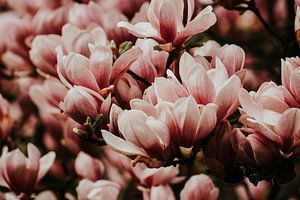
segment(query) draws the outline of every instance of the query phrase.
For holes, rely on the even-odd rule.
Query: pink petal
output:
[[[216,23],[217,18],[216,17],[214,13],[212,12],[213,8],[210,6],[208,6],[200,12],[190,23],[188,23],[182,32],[180,32],[175,41],[174,44],[177,45],[182,43],[190,37],[198,33],[204,32],[206,30]]]
[[[182,98],[175,103],[174,108],[174,115],[177,122],[178,128],[180,129],[181,133],[178,137],[177,142],[179,142],[180,146],[189,147],[193,146],[194,139],[197,132],[197,129],[200,118],[200,113],[197,104],[194,99],[194,98],[190,96],[186,98]]]
[[[105,46],[97,46],[92,49],[92,51],[89,62],[89,67],[97,82],[100,89],[102,89],[109,86],[109,81],[112,71],[112,66],[113,62],[112,57],[112,52],[110,48]]]
[[[245,89],[242,88],[240,89],[239,100],[244,112],[246,112],[249,116],[253,117],[258,120],[262,120],[262,113],[261,115],[262,109],[252,97]]]
[[[121,28],[125,28],[133,35],[137,37],[146,38],[155,38],[159,37],[159,35],[156,29],[153,28],[150,23],[146,22],[138,22],[137,24],[133,25],[127,22],[123,21],[116,24]]]
[[[292,108],[284,112],[277,124],[276,126],[276,130],[277,130],[282,139],[284,144],[284,148],[287,150],[291,150],[295,142],[296,138],[298,138],[300,133],[300,109]]]
[[[42,179],[50,169],[52,166],[55,160],[56,155],[55,152],[50,152],[48,153],[42,157],[41,156],[39,163],[40,161],[40,166],[38,174],[38,178],[37,179],[38,181]]]
[[[129,156],[135,155],[139,155],[147,157],[147,156],[144,152],[140,150],[140,148],[131,143],[124,140],[120,138],[105,130],[100,131],[102,132],[103,139],[104,139],[107,145],[109,145],[109,147],[116,151]]]
[[[217,114],[218,106],[212,103],[210,103],[205,106],[203,111],[202,112],[200,120],[198,124],[197,130],[197,134],[195,138],[195,139],[197,142],[194,143],[199,143],[209,135],[215,127],[217,123]]]
[[[116,83],[123,74],[126,73],[126,72],[130,66],[130,64],[136,60],[141,54],[142,52],[140,48],[133,48],[127,51],[118,58],[113,65],[112,74],[110,78],[110,82],[112,83]]]
[[[178,15],[178,13],[174,12],[175,10],[175,8],[171,2],[167,1],[162,1],[161,8],[158,17],[160,24],[160,34],[163,39],[167,42],[173,42],[177,35],[177,24],[176,19]],[[177,0],[175,0],[176,3]]]
[[[218,122],[222,121],[228,117],[236,111],[239,105],[239,100],[238,98],[241,85],[240,79],[236,76],[234,75],[229,79],[228,79],[214,99],[214,103],[218,105],[219,106],[218,111]]]

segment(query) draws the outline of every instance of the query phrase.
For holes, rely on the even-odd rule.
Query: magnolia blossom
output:
[[[68,23],[63,26],[62,31],[62,37],[61,35],[62,45],[63,49],[67,52],[72,52],[76,53],[89,57],[91,53],[89,48],[89,44],[91,44],[95,46],[101,45],[105,45],[108,43],[107,39],[106,34],[102,28],[94,25],[95,26],[89,26],[89,27],[85,29],[81,29],[77,27],[74,25]]]
[[[156,79],[153,85],[152,95],[151,90],[146,92],[146,99],[154,95],[158,101],[162,100],[174,102],[179,98],[190,95],[192,95],[198,104],[206,105],[210,103],[214,103],[218,106],[217,117],[219,122],[223,121],[237,110],[239,103],[238,98],[239,90],[241,87],[241,80],[235,75],[229,76],[224,64],[217,58],[216,61],[216,68],[213,68],[207,71],[201,64],[195,62],[195,59],[187,53],[184,53],[181,57],[179,65],[179,72],[182,83],[182,86],[173,74],[169,72],[171,79],[157,78]]]
[[[199,47],[196,47],[191,50],[192,54],[195,59],[196,62],[200,64],[207,70],[209,70],[213,68],[216,68],[216,60],[219,59],[224,65],[226,69],[229,76],[231,76],[234,74],[239,75],[240,78],[243,78],[243,70],[245,59],[245,54],[244,50],[240,47],[234,44],[225,44],[225,45],[221,47],[217,42],[210,40],[206,42],[205,42],[203,46]]]
[[[77,193],[77,196],[78,200],[93,199],[102,199],[117,200],[120,192],[120,186],[117,184],[113,182],[105,180],[99,180],[95,182],[91,182],[93,181],[86,179],[84,179],[79,182],[79,184],[76,189]]]
[[[64,56],[60,47],[58,50],[58,69],[58,75],[61,80],[67,87],[72,88],[73,85],[82,86],[90,89],[94,91],[103,95],[107,95],[107,89],[104,89],[110,86],[110,83],[114,84],[127,70],[130,66],[131,63],[137,59],[141,52],[140,48],[134,48],[129,50],[123,54],[113,64],[113,60],[112,52],[110,48],[105,46],[90,46],[91,55],[89,59],[81,54],[73,53],[69,53],[68,55]]]
[[[136,74],[150,82],[150,83],[154,81],[155,77],[162,76],[165,74],[166,66],[168,57],[168,53],[164,51],[160,51],[154,50],[154,47],[159,44],[154,40],[152,39],[138,39],[135,44],[135,46],[141,48],[143,51],[142,55],[135,61],[132,63],[129,69],[136,73]]]
[[[30,52],[29,50],[30,58],[31,60],[38,69],[47,74],[51,75],[56,76],[56,63],[57,65],[56,57],[56,53],[55,49],[60,43],[60,37],[57,35],[52,34],[54,35],[40,35],[36,36],[32,42],[32,46]]]
[[[68,17],[67,13],[68,13],[69,8],[68,6],[64,6],[58,8],[54,10],[48,9],[42,9],[38,11],[34,17],[32,22],[34,30],[36,34],[60,34],[61,32],[61,28],[67,23]]]
[[[0,159],[0,173],[3,179],[3,183],[1,183],[2,186],[7,187],[11,190],[17,194],[24,193],[25,195],[29,195],[33,192],[36,185],[46,174],[52,165],[55,159],[55,152],[50,152],[45,155],[42,158],[40,152],[33,144],[29,143],[27,147],[28,157],[26,158],[24,154],[18,149],[16,149],[10,152],[7,152],[7,149],[4,148],[2,155]]]
[[[139,22],[133,25],[127,22],[122,22],[118,23],[118,26],[128,29],[130,33],[137,37],[146,38],[152,38],[156,40],[162,44],[166,43],[170,43],[174,46],[178,46],[183,44],[189,38],[194,35],[205,31],[213,25],[216,21],[216,15],[212,12],[212,8],[210,5],[203,10],[192,20],[192,16],[194,11],[195,4],[193,0],[188,0],[186,5],[184,5],[184,1],[180,0],[171,1],[171,0],[163,1],[165,0],[155,0],[150,2],[150,6],[148,10],[148,22]],[[186,22],[183,22],[184,11],[186,8],[187,12],[187,18]]]
[[[124,15],[118,9],[108,8],[106,9],[99,4],[99,5],[91,1],[88,5],[84,4],[79,4],[75,3],[73,7],[70,9],[68,18],[70,23],[75,25],[81,28],[86,28],[93,24],[96,24],[102,27],[105,31],[109,40],[114,40],[118,45],[125,41],[129,41],[132,39],[125,29],[123,30],[117,27],[117,23],[121,21],[128,21],[128,18]]]
[[[168,159],[170,155],[170,133],[167,126],[162,122],[154,118],[139,110],[126,110],[119,115],[118,123],[119,129],[126,141],[102,129],[102,134],[104,139],[109,146],[114,149],[126,155],[132,156],[133,155],[137,155],[148,158],[155,158],[159,160],[163,161]],[[151,163],[148,164],[151,165]]]
[[[281,71],[282,87],[284,94],[286,102],[291,106],[300,108],[300,84],[299,86],[300,80],[300,59],[299,57],[296,57],[292,58],[287,58],[286,60],[282,60],[281,63]]]
[[[136,99],[131,101],[131,110],[126,110],[118,114],[113,120],[117,120],[118,129],[124,138],[124,140],[105,131],[102,132],[104,139],[109,146],[118,151],[126,155],[139,155],[144,157],[155,158],[161,161],[165,161],[169,159],[172,153],[179,154],[185,157],[190,157],[193,151],[198,149],[201,145],[201,141],[209,135],[215,126],[217,121],[216,114],[217,106],[213,104],[203,105],[198,106],[192,96],[178,99],[174,104],[162,102],[155,106],[143,100]],[[171,152],[170,145],[171,143],[177,152]],[[147,140],[143,139],[147,136]]]
[[[217,200],[219,195],[219,189],[215,187],[215,186],[212,181],[207,175],[201,174],[199,175],[195,175],[190,178],[186,183],[183,189],[180,194],[180,199],[183,200],[207,200],[205,199],[212,200]]]
[[[102,162],[100,160],[92,158],[91,156],[81,151],[77,156],[77,157],[75,161],[75,170],[76,172],[80,177],[94,181],[98,180],[103,176],[104,166]]]
[[[239,99],[242,107],[242,111],[241,122],[247,126],[253,129],[260,134],[260,138],[263,140],[264,138],[277,144],[281,151],[282,157],[290,157],[294,153],[298,154],[298,136],[300,129],[298,121],[300,116],[300,109],[294,108],[288,108],[284,101],[280,101],[276,98],[280,98],[280,93],[275,93],[277,88],[269,88],[269,92],[273,92],[266,95],[261,91],[266,88],[262,86],[261,88],[254,97],[255,98],[251,97],[249,93],[243,89],[241,89],[240,95]]]
[[[48,113],[56,114],[60,113],[59,104],[64,98],[68,90],[67,89],[63,84],[56,79],[52,78],[45,80],[43,84],[38,84],[31,86],[30,91],[29,89],[29,94],[32,100],[39,108],[41,110]]]
[[[60,102],[60,107],[66,114],[79,123],[84,124],[86,121],[87,117],[88,117],[92,118],[90,119],[94,121],[98,114],[103,114],[104,116],[108,116],[110,106],[111,102],[111,97],[110,95],[105,99],[99,94],[93,92],[87,88],[79,86],[75,86],[69,90],[64,98],[63,102]]]

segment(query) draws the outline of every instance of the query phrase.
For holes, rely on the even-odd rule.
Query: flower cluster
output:
[[[293,182],[294,192],[278,185],[289,183],[298,178],[300,151],[300,63],[299,52],[300,2],[296,0],[291,3],[281,1],[229,0],[204,1],[188,0],[84,0],[80,1],[64,0],[0,0],[0,142],[2,153],[0,160],[0,199],[51,199],[108,200],[127,199],[162,200],[247,199],[272,199],[278,194],[297,197],[300,186],[297,181]],[[278,30],[288,30],[282,34]],[[277,22],[273,27],[268,25]]]

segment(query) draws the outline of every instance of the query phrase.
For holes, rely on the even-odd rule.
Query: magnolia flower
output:
[[[103,175],[104,170],[104,166],[102,162],[100,160],[92,158],[91,156],[81,151],[77,156],[77,157],[75,160],[75,170],[78,175],[82,178],[87,179],[94,181],[99,180]]]
[[[87,179],[84,179],[79,182],[79,184],[76,189],[77,193],[77,196],[78,200],[95,199],[103,200],[106,199],[113,200],[117,200],[120,192],[120,186],[116,183],[110,181],[104,180],[99,180],[95,182],[93,182]]]
[[[271,141],[278,145],[281,151],[282,157],[290,157],[294,153],[299,154],[298,141],[298,135],[300,130],[300,126],[297,122],[300,118],[300,109],[294,108],[289,108],[284,102],[278,101],[277,102],[275,90],[271,90],[272,92],[269,99],[260,97],[261,101],[257,101],[246,91],[242,89],[239,97],[242,108],[242,115],[240,120],[242,123],[260,133],[266,139]],[[260,95],[259,90],[257,95]],[[271,98],[274,96],[276,98]]]
[[[69,6],[63,6],[54,10],[46,9],[42,9],[38,11],[34,17],[32,22],[34,30],[36,34],[61,34],[61,30],[64,24],[66,24],[68,20],[68,15],[67,15],[69,8]]]
[[[212,131],[216,125],[217,121],[217,105],[212,103],[205,105],[197,105],[197,104],[193,97],[189,96],[178,100],[173,104],[162,103],[158,105],[160,112],[160,118],[168,127],[171,134],[171,138],[174,147],[182,156],[186,157],[190,157],[193,151],[198,151],[202,141],[207,138]]]
[[[59,104],[64,98],[68,90],[67,89],[63,84],[56,79],[46,79],[43,84],[37,84],[30,87],[29,94],[32,100],[39,108],[41,110],[48,113],[56,114],[60,113]]]
[[[56,57],[56,53],[55,48],[59,45],[61,40],[60,41],[60,36],[52,34],[54,35],[40,35],[36,36],[32,42],[32,46],[30,51],[29,52],[30,58],[33,63],[38,69],[39,70],[47,74],[49,74],[53,76],[56,76],[57,72],[56,71],[56,63],[57,65]]]
[[[215,187],[215,186],[212,181],[207,175],[201,174],[199,175],[195,175],[190,178],[186,183],[183,189],[180,193],[180,199],[183,200],[217,200],[219,195],[219,189]]]
[[[282,60],[281,63],[281,70],[282,88],[286,102],[291,106],[300,108],[300,59],[299,57],[296,57],[292,58],[286,58],[286,60]]]
[[[105,99],[99,94],[93,92],[87,88],[79,86],[75,86],[69,90],[64,98],[63,102],[60,103],[60,108],[68,115],[73,119],[79,123],[83,125],[86,121],[87,117],[90,117],[91,121],[95,120],[96,116],[101,113],[105,116],[108,116],[108,114],[111,102],[111,98],[110,95]]]
[[[151,39],[138,39],[135,44],[135,46],[141,48],[143,51],[142,55],[135,61],[132,63],[129,69],[131,70],[144,79],[151,83],[154,81],[155,77],[162,76],[165,74],[166,66],[167,65],[168,53],[164,51],[159,51],[152,49],[158,44],[155,40]]]
[[[2,141],[6,139],[10,133],[13,126],[13,122],[14,122],[12,114],[12,107],[7,100],[2,97],[2,95],[0,95],[0,141]]]
[[[91,53],[89,48],[89,44],[91,44],[95,46],[101,45],[105,46],[108,42],[107,39],[106,34],[102,28],[97,26],[91,26],[85,29],[81,29],[71,24],[65,24],[62,29],[62,37],[61,35],[62,45],[63,49],[67,52],[72,52],[76,53],[89,57]]]
[[[128,20],[126,16],[122,14],[119,10],[111,8],[107,9],[91,1],[88,5],[84,4],[77,4],[76,2],[69,12],[69,22],[81,28],[86,28],[92,25],[92,24],[96,24],[102,27],[105,31],[109,40],[113,40],[118,45],[125,41],[130,41],[131,39],[130,35],[126,31],[121,29],[116,26],[119,21],[126,21]]]
[[[110,48],[106,46],[90,46],[91,55],[89,59],[86,57],[76,53],[69,53],[68,55],[64,56],[61,48],[58,48],[58,69],[57,67],[59,79],[69,88],[72,88],[73,85],[82,86],[101,94],[102,95],[107,96],[110,84],[116,83],[127,70],[130,66],[131,63],[137,59],[141,52],[140,48],[133,48],[127,51],[123,54],[113,63],[113,57],[112,52]]]
[[[267,139],[263,136],[257,132],[251,129],[247,128],[240,129],[236,129],[232,132],[230,137],[234,151],[236,152],[236,158],[242,163],[246,166],[252,167],[261,166],[267,167],[275,163],[279,155],[279,150],[277,146],[271,141]]]
[[[171,142],[174,149],[182,156],[188,157],[191,156],[193,150],[197,150],[201,146],[201,142],[211,133],[216,124],[216,116],[217,106],[213,104],[209,104],[205,106],[201,105],[198,106],[192,96],[179,99],[174,103],[162,102],[155,106],[143,100],[135,99],[130,102],[132,110],[126,110],[117,115],[115,118],[110,119],[118,121],[118,129],[125,139],[124,140],[107,132],[103,131],[103,137],[107,144],[116,150],[126,155],[138,155],[151,158],[156,158],[161,161],[166,161],[170,156],[170,151],[169,144]],[[111,122],[112,126],[116,122]],[[150,139],[145,140],[145,136]],[[140,131],[142,127],[144,131]]]
[[[147,114],[140,110],[125,110],[119,115],[118,122],[119,131],[125,139],[125,140],[110,133],[102,129],[102,134],[105,141],[110,147],[119,152],[129,156],[141,156],[147,158],[152,158],[156,159],[160,161],[168,160],[170,153],[170,133],[168,127],[162,122]]]
[[[24,154],[18,149],[16,149],[10,152],[4,151],[2,154],[0,161],[0,171],[2,175],[4,182],[3,186],[7,187],[15,193],[18,194],[23,193],[29,196],[33,192],[34,188],[37,184],[46,174],[52,165],[55,159],[55,152],[50,152],[45,155],[41,158],[40,152],[34,144],[29,143],[27,147],[28,157],[26,158]]]
[[[232,44],[231,45],[227,44],[221,47],[217,42],[210,40],[203,44],[205,45],[200,47],[196,47],[191,50],[192,54],[195,59],[195,61],[203,66],[207,71],[213,68],[216,68],[216,60],[219,59],[224,65],[227,71],[229,77],[235,74],[239,75],[240,74],[245,70],[243,70],[245,59],[245,54],[244,50],[240,47],[236,45]]]
[[[210,5],[203,10],[192,20],[192,16],[194,12],[195,5],[194,0],[187,0],[186,9],[183,0],[155,0],[150,2],[150,6],[148,10],[148,18],[149,22],[139,22],[133,25],[127,22],[122,21],[118,23],[118,26],[125,28],[132,34],[137,37],[146,38],[152,38],[156,40],[161,44],[170,43],[174,46],[178,46],[183,44],[187,39],[196,34],[203,32],[212,26],[216,21],[216,15],[212,12],[212,8]],[[187,10],[186,12],[187,18],[185,23],[183,19],[185,9]]]
[[[171,79],[157,78],[156,79],[153,85],[153,89],[154,95],[159,101],[161,100],[174,102],[181,97],[192,95],[198,104],[206,105],[210,103],[215,103],[218,107],[217,113],[218,123],[224,120],[236,111],[239,104],[238,97],[241,86],[241,80],[235,75],[229,76],[223,63],[217,58],[216,61],[216,67],[207,71],[201,64],[195,62],[194,58],[186,52],[181,57],[179,65],[179,72],[182,82],[182,86],[171,72],[169,72]],[[146,94],[149,95],[153,95],[153,94]]]
[[[130,100],[137,98],[137,99],[141,99],[143,95],[143,87],[139,85],[138,81],[134,79],[131,75],[127,74],[124,74],[117,82],[114,89],[114,93],[117,100],[120,105],[122,105],[123,108],[128,108]]]

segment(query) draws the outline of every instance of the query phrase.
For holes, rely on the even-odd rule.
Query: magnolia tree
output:
[[[21,199],[118,200],[136,199],[153,200],[205,200],[228,199],[255,200],[300,199],[300,188],[300,136],[300,57],[300,0],[217,0],[213,1],[193,0],[84,0],[80,1],[64,0],[0,0],[0,147],[0,199]]]

